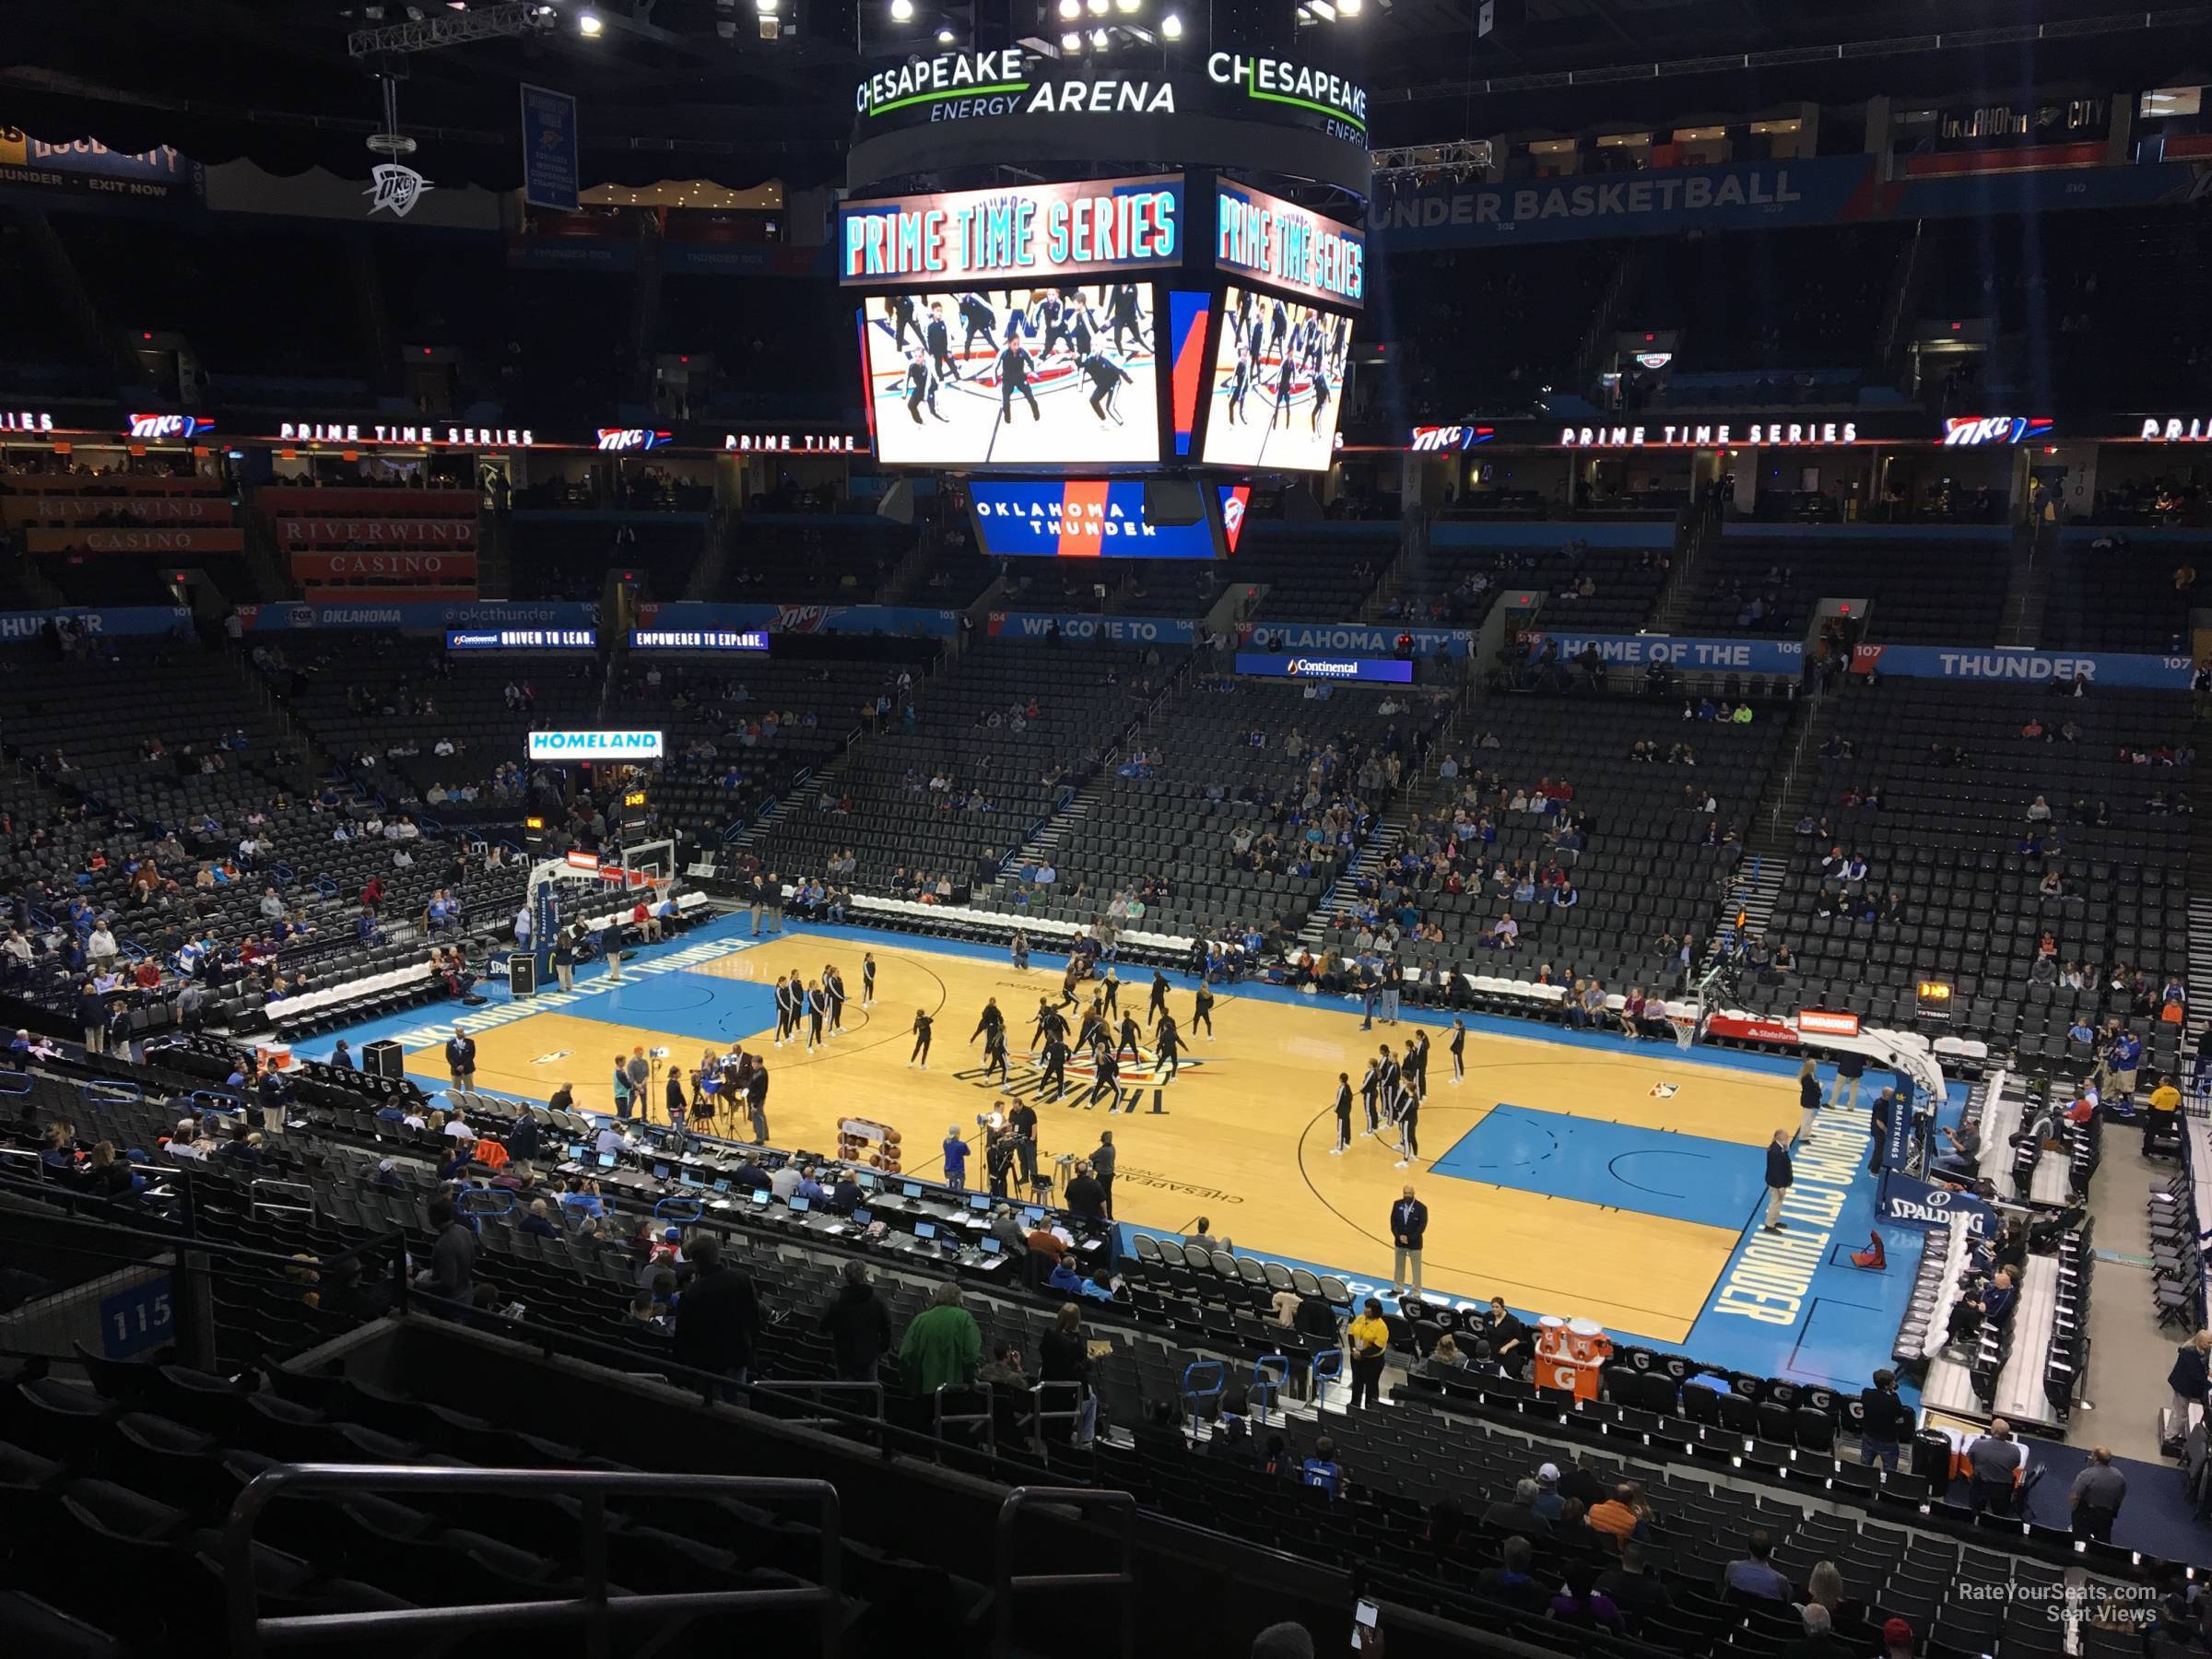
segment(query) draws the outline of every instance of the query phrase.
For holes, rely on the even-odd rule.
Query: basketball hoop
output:
[[[1700,1021],[1697,1013],[1693,1012],[1687,1014],[1669,1013],[1668,1018],[1675,1030],[1677,1045],[1680,1051],[1687,1052],[1692,1048],[1697,1033]]]

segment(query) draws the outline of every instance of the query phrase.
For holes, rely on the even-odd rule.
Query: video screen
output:
[[[1338,414],[1347,365],[1351,324],[1347,318],[1307,304],[1230,285],[1226,288],[1201,461],[1209,465],[1321,471],[1332,465]]]
[[[861,312],[868,389],[879,461],[888,465],[975,465],[1155,464],[1161,458],[1153,291],[1150,284],[1123,283],[896,295],[867,300]]]

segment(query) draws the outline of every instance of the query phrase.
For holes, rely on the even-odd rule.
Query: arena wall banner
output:
[[[38,642],[49,624],[66,618],[82,634],[99,637],[158,636],[192,629],[192,611],[184,606],[141,606],[87,610],[0,612],[0,643],[22,644]]]
[[[1803,668],[1803,641],[1795,640],[1678,637],[1657,635],[1583,634],[1564,630],[1543,630],[1529,635],[1533,649],[1556,641],[1562,665],[1571,665],[1589,646],[1596,647],[1600,660],[1607,665],[1639,667],[1658,664],[1679,671],[1728,672],[1796,676]]]
[[[1676,534],[1671,518],[1617,522],[1569,522],[1510,520],[1497,522],[1441,520],[1430,526],[1430,540],[1436,547],[1559,547],[1579,539],[1594,549],[1673,547]]]
[[[472,585],[477,575],[477,559],[474,551],[457,552],[378,550],[333,553],[294,552],[288,561],[291,574],[302,582],[351,585],[366,582],[407,580],[424,587],[466,580]]]
[[[1370,206],[1369,229],[1380,253],[1478,245],[1510,237],[1514,242],[1672,234],[1694,229],[1726,229],[1983,215],[2030,214],[2060,208],[2138,206],[2190,201],[2200,186],[2192,163],[2158,161],[2094,168],[2070,167],[1882,182],[1879,158],[1859,154],[1501,184],[1454,183],[1375,196]]]
[[[677,601],[640,606],[638,618],[641,625],[657,629],[745,630],[763,628],[772,633],[853,634],[947,637],[958,631],[959,611],[912,606],[792,605]]]
[[[0,498],[0,521],[18,525],[40,524],[84,524],[117,510],[118,502],[115,497],[52,495],[13,495]],[[162,496],[133,496],[128,502],[128,512],[147,525],[196,524],[229,524],[231,521],[231,505],[224,496],[168,497]]]
[[[179,555],[243,552],[243,532],[233,526],[86,526],[64,528],[34,528],[25,531],[25,547],[32,554],[101,554],[115,553]]]
[[[1825,541],[1840,543],[1879,541],[1952,542],[2008,542],[2013,533],[2008,524],[1830,524],[1773,523],[1739,519],[1724,524],[1724,535],[1732,539]]]
[[[1473,649],[1474,631],[1355,623],[1327,624],[1262,623],[1251,629],[1244,641],[1253,648],[1274,652],[1321,652],[1372,657],[1395,656],[1401,635],[1410,636],[1416,656],[1465,656]]]
[[[1189,645],[1195,640],[1196,627],[1193,620],[1153,618],[995,611],[989,614],[986,629],[991,637],[1040,640],[1051,637],[1056,626],[1059,638],[1068,641]]]
[[[284,485],[266,485],[255,491],[255,503],[271,515],[294,514],[323,518],[356,516],[397,518],[433,517],[475,517],[479,500],[474,490],[422,490],[396,488],[319,488]]]
[[[1235,657],[1235,673],[1244,676],[1349,683],[1410,683],[1413,677],[1413,662],[1402,659],[1311,654],[1282,654],[1239,652]]]
[[[244,628],[251,632],[377,629],[397,631],[440,632],[455,628],[551,627],[585,629],[597,623],[597,606],[589,602],[547,601],[398,601],[381,603],[367,599],[349,603],[276,603],[236,607]]]
[[[420,519],[347,518],[288,515],[275,521],[280,544],[287,549],[331,548],[393,549],[426,549],[473,552],[477,547],[477,526],[475,518]]]
[[[53,143],[31,136],[13,126],[0,125],[0,187],[98,196],[104,200],[198,204],[204,195],[205,177],[201,165],[167,146],[134,155],[114,151],[92,138]]]
[[[2059,680],[2080,678],[2094,686],[2187,690],[2195,672],[2190,656],[2107,653],[2076,653],[1971,646],[1908,646],[1862,643],[1855,648],[1851,670],[1856,674],[2027,685],[2047,685]]]

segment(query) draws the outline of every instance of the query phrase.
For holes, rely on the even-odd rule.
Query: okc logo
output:
[[[774,627],[777,631],[794,633],[815,633],[823,631],[831,612],[830,607],[819,606],[782,606],[778,607]]]
[[[363,193],[371,198],[370,214],[387,208],[397,218],[406,218],[423,194],[436,187],[412,169],[394,162],[377,164],[371,170],[371,187]]]
[[[1246,507],[1246,502],[1241,491],[1227,495],[1222,503],[1224,525],[1227,537],[1233,543],[1240,532]]]

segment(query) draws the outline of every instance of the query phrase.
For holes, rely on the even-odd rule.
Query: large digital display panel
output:
[[[1314,213],[1296,204],[1243,185],[1223,181],[1217,185],[1215,250],[1217,265],[1321,301],[1357,307],[1364,303],[1365,242],[1363,231]]]
[[[1183,181],[1171,174],[1117,180],[1056,182],[844,203],[838,210],[839,277],[845,286],[967,286],[1117,272],[1179,264],[1183,254]]]
[[[967,487],[982,550],[989,556],[1209,559],[1216,553],[1213,533],[1194,490],[1190,492],[1195,513],[1188,523],[1162,523],[1153,512],[1159,493],[1144,480],[1057,479],[971,479]]]
[[[947,466],[1155,464],[1161,458],[1153,289],[1149,284],[1120,283],[900,294],[865,300],[861,314],[866,388],[878,460],[888,465]]]
[[[1225,288],[1201,459],[1207,465],[1312,471],[1331,466],[1351,334],[1349,319],[1312,306],[1230,284]]]

